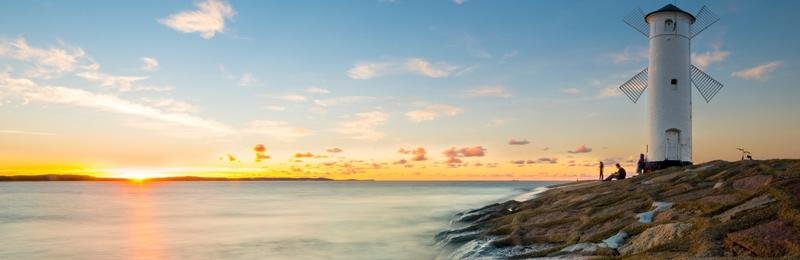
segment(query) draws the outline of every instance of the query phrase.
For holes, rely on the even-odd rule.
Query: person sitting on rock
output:
[[[604,181],[610,181],[614,179],[621,180],[625,179],[626,177],[626,172],[624,168],[618,163],[617,162],[616,166],[618,170],[617,172],[612,174],[607,177]]]

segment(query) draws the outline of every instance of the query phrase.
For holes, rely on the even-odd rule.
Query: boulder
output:
[[[789,224],[780,220],[776,220],[771,222],[763,224],[744,230],[728,234],[724,242],[725,247],[738,255],[762,257],[778,257],[786,255],[788,248],[797,247],[800,239],[800,233]]]
[[[756,176],[751,176],[740,179],[733,182],[732,186],[735,190],[747,192],[752,192],[758,189],[767,185],[772,181],[773,177],[768,175],[754,175]]]
[[[678,222],[674,223],[670,223],[656,226],[647,229],[635,237],[619,249],[619,253],[622,255],[631,255],[641,253],[651,249],[678,241],[686,235],[688,229],[691,228],[691,224]]]
[[[713,218],[718,220],[722,222],[728,222],[732,217],[741,212],[747,211],[752,209],[759,208],[763,207],[770,203],[776,201],[771,196],[767,195],[763,195],[758,197],[751,199],[746,202],[728,210],[720,214],[713,217]]]

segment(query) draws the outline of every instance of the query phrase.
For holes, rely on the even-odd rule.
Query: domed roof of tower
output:
[[[689,16],[691,20],[692,23],[694,23],[695,19],[694,15],[683,10],[672,4],[668,4],[663,7],[655,11],[651,12],[646,15],[645,16],[645,21],[647,21],[647,17],[654,14],[662,12],[676,12],[683,13]]]

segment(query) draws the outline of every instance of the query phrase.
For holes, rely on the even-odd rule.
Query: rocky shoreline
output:
[[[717,161],[686,167],[675,167],[620,181],[607,182],[587,181],[554,186],[533,199],[521,202],[513,200],[459,213],[453,219],[453,229],[436,234],[437,245],[442,248],[449,259],[554,257],[559,258],[682,258],[705,257],[800,257],[800,160],[731,161]]]

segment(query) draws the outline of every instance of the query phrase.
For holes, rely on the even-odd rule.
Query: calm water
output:
[[[439,253],[433,245],[433,236],[447,227],[451,216],[459,211],[513,198],[538,187],[553,184],[548,182],[167,182],[138,184],[130,183],[78,182],[46,182],[42,183],[0,183],[0,259],[110,259],[205,258],[224,259],[228,258],[263,259],[432,259]]]

